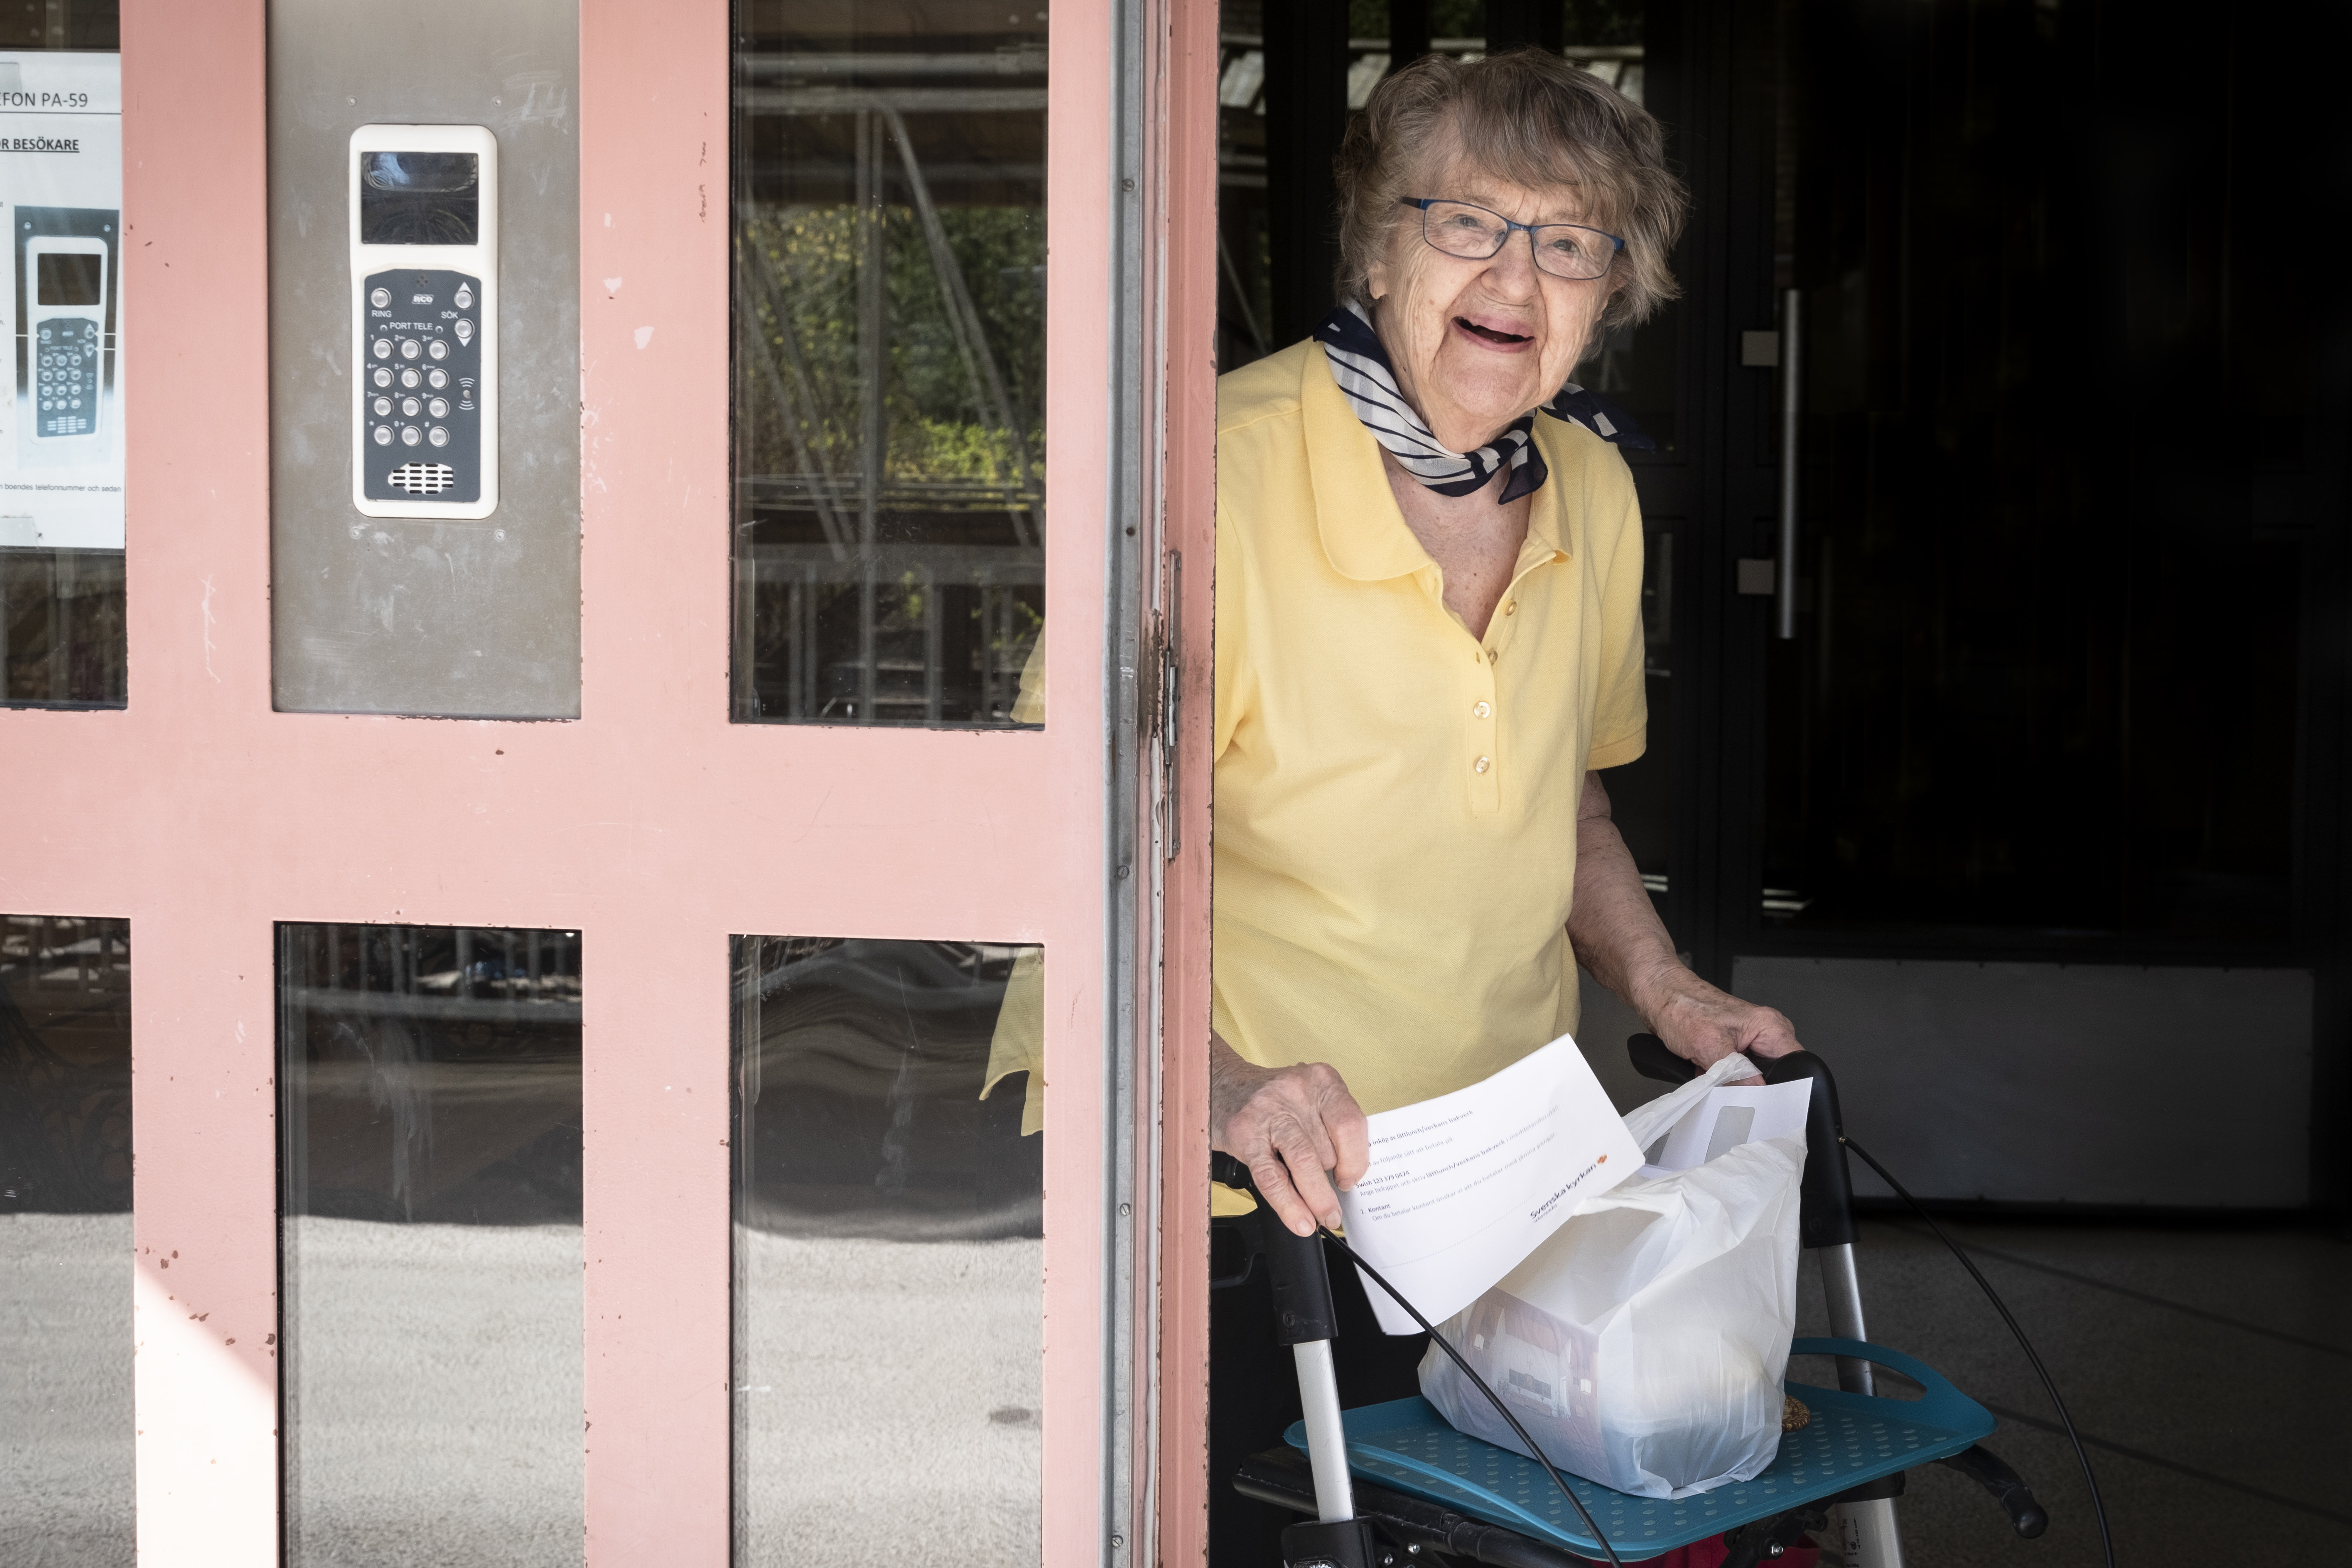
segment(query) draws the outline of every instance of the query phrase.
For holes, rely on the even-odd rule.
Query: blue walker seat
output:
[[[1797,1339],[1793,1355],[1835,1355],[1871,1362],[1906,1375],[1927,1390],[1922,1399],[1904,1401],[1792,1382],[1787,1386],[1811,1413],[1807,1426],[1784,1435],[1775,1460],[1756,1477],[1678,1500],[1632,1496],[1573,1476],[1566,1477],[1623,1561],[1642,1561],[1925,1463],[1962,1454],[1993,1431],[1994,1417],[1932,1369],[1902,1353],[1853,1339]],[[1414,1397],[1348,1410],[1343,1416],[1349,1469],[1360,1480],[1427,1500],[1588,1558],[1604,1555],[1546,1473],[1532,1459],[1455,1430],[1423,1399]],[[1303,1420],[1284,1435],[1291,1448],[1308,1451]]]

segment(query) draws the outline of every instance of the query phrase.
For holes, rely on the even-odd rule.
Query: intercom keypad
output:
[[[37,348],[36,434],[42,437],[84,436],[95,429],[100,384],[100,324],[85,318],[58,317],[37,323]]]
[[[467,503],[481,499],[481,345],[478,310],[480,279],[450,270],[402,269],[374,273],[364,279],[365,301],[361,379],[364,495],[374,500],[430,500]]]

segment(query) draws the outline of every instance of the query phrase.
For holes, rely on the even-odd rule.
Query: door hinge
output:
[[[1164,816],[1162,841],[1163,858],[1173,859],[1181,849],[1180,781],[1179,752],[1181,729],[1182,665],[1181,552],[1170,552],[1167,597],[1156,628],[1159,701],[1156,728],[1160,738],[1160,795]]]

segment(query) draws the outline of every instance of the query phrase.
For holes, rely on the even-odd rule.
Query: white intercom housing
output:
[[[495,135],[478,125],[379,125],[362,126],[352,134],[348,163],[353,333],[352,500],[365,516],[467,519],[488,517],[498,507],[498,154]]]
[[[105,438],[103,367],[108,300],[111,290],[107,242],[100,237],[39,235],[26,241],[26,301],[29,318],[26,402],[32,448],[53,458],[81,461],[74,454],[98,452]]]

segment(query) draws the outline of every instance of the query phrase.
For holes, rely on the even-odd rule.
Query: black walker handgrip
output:
[[[2021,1478],[2001,1459],[1979,1445],[1936,1461],[1973,1479],[1989,1489],[2007,1512],[2018,1535],[2028,1540],[2040,1537],[2048,1527],[2048,1515]]]
[[[1243,1162],[1223,1151],[1212,1151],[1212,1179],[1233,1189],[1248,1192],[1259,1205],[1253,1252],[1265,1258],[1276,1315],[1277,1343],[1286,1347],[1337,1338],[1338,1327],[1328,1264],[1319,1236],[1298,1237],[1272,1212]],[[1229,1282],[1237,1283],[1249,1273],[1246,1264],[1242,1274]]]
[[[1627,1047],[1632,1064],[1642,1076],[1677,1086],[1696,1077],[1699,1069],[1696,1065],[1672,1052],[1657,1036],[1640,1032],[1629,1037]]]
[[[1852,1187],[1837,1090],[1829,1068],[1819,1056],[1801,1050],[1761,1060],[1758,1065],[1768,1085],[1810,1078],[1812,1085],[1807,1124],[1807,1158],[1801,1183],[1800,1243],[1805,1248],[1852,1244],[1856,1236],[1852,1212]]]

